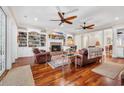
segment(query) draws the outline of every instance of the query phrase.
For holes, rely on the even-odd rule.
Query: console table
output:
[[[75,58],[74,65],[75,63],[75,68],[77,68],[78,62],[78,58],[76,57],[80,56],[81,58],[81,55],[76,53],[74,54],[63,54],[63,57],[66,58],[70,65],[71,61],[71,58]],[[82,61],[82,58],[81,59]],[[80,65],[81,67],[81,64]]]

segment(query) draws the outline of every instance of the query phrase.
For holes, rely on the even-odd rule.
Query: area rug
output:
[[[55,59],[49,62],[48,64],[54,69],[58,67],[63,66],[69,64],[69,62],[67,61],[65,61],[61,58],[57,59]]]
[[[0,82],[1,86],[32,86],[36,84],[34,84],[33,75],[32,74],[30,65],[25,65],[27,66],[23,66],[11,69],[7,74],[5,77],[6,78],[2,78],[4,79]]]
[[[107,77],[112,78],[110,79],[115,79],[118,74],[124,69],[124,64],[122,64],[111,62],[103,62],[102,64],[97,67],[96,67],[93,69],[91,70],[94,72]]]

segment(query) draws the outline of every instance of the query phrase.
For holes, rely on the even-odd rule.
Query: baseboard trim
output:
[[[6,76],[9,70],[5,70],[1,76],[0,77],[0,81]]]

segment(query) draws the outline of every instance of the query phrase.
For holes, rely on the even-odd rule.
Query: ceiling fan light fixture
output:
[[[34,21],[38,21],[38,18],[36,17],[35,16]]]
[[[61,23],[60,27],[64,27],[63,23],[62,25]]]
[[[24,20],[28,19],[27,18],[27,16],[24,16]]]

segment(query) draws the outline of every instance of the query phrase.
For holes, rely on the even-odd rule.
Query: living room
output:
[[[124,75],[123,71],[124,67],[124,46],[123,48],[124,41],[123,37],[124,33],[124,14],[120,10],[124,10],[124,7],[110,6],[112,7],[106,6],[102,7],[90,6],[82,6],[78,7],[74,6],[73,7],[65,6],[55,7],[57,6],[12,6],[5,7],[7,6],[0,6],[1,18],[0,20],[1,24],[1,29],[2,29],[0,34],[2,38],[1,39],[1,64],[0,75],[1,85],[18,85],[16,86],[25,85],[35,85],[48,86],[48,85],[52,86],[56,85],[79,86],[85,85],[90,86],[109,85],[107,86],[114,85],[119,86],[124,84]]]

